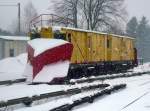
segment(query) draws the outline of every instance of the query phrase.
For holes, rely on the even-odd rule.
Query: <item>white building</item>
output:
[[[25,36],[0,36],[0,59],[4,59],[3,58],[16,56],[22,53],[26,52],[26,46],[27,42],[29,39],[29,37]]]

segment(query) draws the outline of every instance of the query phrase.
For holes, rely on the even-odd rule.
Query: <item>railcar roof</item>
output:
[[[65,28],[63,29],[68,29],[77,31],[86,32],[95,33],[99,34],[108,35],[108,34],[114,36],[122,38],[134,39],[136,39],[132,37],[119,35],[106,33],[102,32],[94,31],[81,29],[77,28],[65,27],[57,27],[58,29]]]
[[[30,40],[30,37],[26,36],[1,36],[0,34],[0,39],[9,40],[22,41],[26,41]]]

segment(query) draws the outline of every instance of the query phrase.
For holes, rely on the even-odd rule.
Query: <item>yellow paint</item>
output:
[[[50,27],[46,28],[42,27],[40,31],[40,34],[41,38],[52,38],[53,37],[52,28]]]

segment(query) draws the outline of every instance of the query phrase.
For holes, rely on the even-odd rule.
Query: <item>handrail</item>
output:
[[[58,25],[62,24],[66,26],[67,25],[68,26],[69,25],[73,25],[74,21],[71,19],[63,17],[57,16],[59,15],[51,14],[40,14],[40,15],[34,18],[30,21],[29,29],[31,30],[32,25],[33,26],[37,26],[38,25],[42,27],[45,22],[49,27],[50,23],[52,25],[54,25],[58,23],[60,24]]]

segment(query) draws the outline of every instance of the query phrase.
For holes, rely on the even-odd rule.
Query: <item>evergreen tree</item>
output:
[[[132,17],[132,19],[127,23],[126,30],[127,35],[130,36],[136,37],[136,47],[138,51],[138,56],[139,58],[143,58],[144,62],[146,62],[150,61],[150,56],[149,58],[150,52],[150,48],[149,50],[150,44],[150,26],[146,17],[143,16],[139,22],[138,22],[136,17]]]
[[[149,34],[147,33],[148,31],[147,32],[148,26],[148,19],[147,21],[146,17],[143,16],[139,23],[138,27],[137,28],[137,36],[141,38],[145,37]]]
[[[137,28],[138,26],[138,22],[136,17],[132,17],[130,21],[127,23],[126,32],[128,36],[136,37]]]
[[[149,34],[149,28],[150,30],[147,18],[143,16],[141,20],[140,19],[139,24],[137,28],[137,41],[136,39],[137,42],[136,43],[138,51],[138,56],[143,58],[145,60],[143,61],[148,61],[148,57],[150,55],[146,52],[149,52],[149,47],[147,46],[149,43],[147,45],[147,38],[149,38],[150,34],[149,36],[150,32]]]

